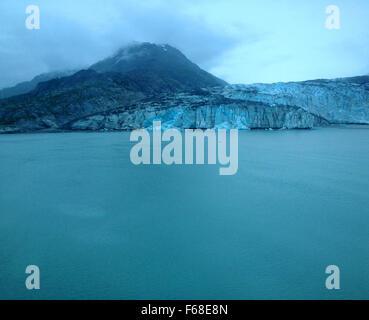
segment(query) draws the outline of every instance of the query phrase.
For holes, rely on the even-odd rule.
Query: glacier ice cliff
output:
[[[218,94],[205,92],[201,95],[181,94],[163,98],[159,101],[142,102],[132,107],[119,109],[114,111],[85,117],[69,124],[67,129],[76,130],[130,130],[140,128],[151,128],[153,121],[162,121],[162,128],[200,128],[205,129],[210,128],[271,129],[305,129],[329,124],[326,120],[308,112],[301,108],[293,106],[277,105],[271,106],[265,103],[230,99]]]
[[[300,82],[265,84],[241,85],[228,86],[224,90],[224,96],[226,97],[248,101],[267,103],[271,106],[275,105],[294,106],[302,109],[312,114],[319,116],[333,124],[345,124],[349,123],[360,124],[369,124],[369,76],[329,80],[319,80]]]

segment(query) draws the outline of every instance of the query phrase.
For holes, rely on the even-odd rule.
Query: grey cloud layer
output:
[[[24,25],[26,16],[25,11],[28,2],[21,1],[16,3],[7,0],[1,4],[0,11],[7,13],[0,22],[7,27],[0,32],[0,87],[14,84],[31,78],[39,73],[65,69],[85,67],[111,54],[121,46],[132,41],[145,41],[170,44],[182,50],[188,57],[207,69],[212,67],[217,58],[236,44],[236,39],[229,35],[217,32],[200,20],[190,17],[179,10],[161,5],[151,7],[136,5],[132,2],[105,1],[104,4],[92,1],[77,5],[69,1],[64,2],[67,9],[55,1],[38,1],[41,13],[41,30],[27,30]]]
[[[338,4],[341,11],[341,29],[332,31],[325,28],[326,10],[328,3],[324,0],[299,1],[291,0],[278,1],[272,0],[249,1],[243,0],[67,0],[1,0],[0,5],[0,87],[9,86],[44,72],[86,67],[110,55],[121,46],[132,41],[145,41],[171,44],[179,49],[200,66],[231,83],[246,83],[288,81],[355,76],[369,73],[369,20],[367,16],[369,9],[369,0],[340,0]],[[30,31],[25,28],[25,8],[31,4],[39,5],[41,12],[41,29]]]

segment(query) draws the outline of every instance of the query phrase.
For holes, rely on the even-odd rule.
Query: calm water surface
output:
[[[129,159],[129,133],[76,133],[13,135],[0,135],[0,299],[288,299],[369,299],[369,129],[331,128],[308,131],[239,132],[239,170],[237,175],[229,177],[219,176],[218,166],[133,166]],[[25,267],[36,264],[41,269],[41,291],[28,291],[25,287]],[[325,290],[325,267],[334,264],[341,268],[341,291]]]

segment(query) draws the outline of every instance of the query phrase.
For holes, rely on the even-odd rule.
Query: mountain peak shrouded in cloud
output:
[[[166,44],[158,44],[147,42],[136,42],[136,41],[122,47],[111,56],[92,65],[90,68],[98,72],[115,72],[126,73],[133,70],[142,69],[158,69],[164,67],[169,68],[170,65],[180,62],[182,64],[187,58],[178,50]]]
[[[112,56],[97,63],[89,68],[99,73],[108,72],[117,72],[124,75],[135,76],[155,75],[157,79],[168,81],[174,85],[185,86],[181,89],[221,86],[226,85],[226,82],[218,78],[203,70],[198,66],[192,62],[179,50],[167,44],[157,44],[146,42],[141,43],[135,42],[120,49]]]

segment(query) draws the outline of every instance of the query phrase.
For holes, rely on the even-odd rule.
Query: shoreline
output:
[[[16,129],[12,130],[13,129],[8,127],[4,128],[0,128],[0,135],[5,135],[28,134],[44,134],[51,133],[55,134],[60,133],[107,133],[130,132],[136,129],[128,130],[109,130],[107,129],[97,130],[47,130],[49,129],[44,130],[34,131],[20,131]],[[326,126],[322,127],[304,128],[294,128],[290,129],[284,128],[257,128],[241,129],[237,129],[240,131],[305,131],[328,128],[358,129],[369,129],[369,124],[362,123],[349,123],[345,124],[333,124]],[[190,128],[192,129],[202,129],[200,130],[215,129],[213,128]],[[184,130],[189,128],[179,128],[179,130]],[[6,129],[10,129],[7,132]]]

